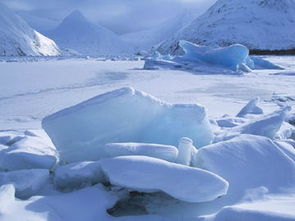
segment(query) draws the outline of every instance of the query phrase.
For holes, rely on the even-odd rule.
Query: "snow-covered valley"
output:
[[[263,69],[237,75],[216,74],[213,70],[202,71],[162,69],[154,70],[144,70],[144,60],[111,60],[95,58],[35,58],[30,62],[24,58],[3,58],[0,64],[0,169],[6,172],[0,172],[0,221],[13,221],[25,217],[29,220],[86,220],[167,220],[171,221],[212,220],[294,220],[295,193],[294,134],[294,127],[282,121],[294,118],[294,112],[285,106],[295,107],[295,56],[269,56],[263,58],[283,68],[279,70]],[[179,145],[175,141],[183,134],[191,138],[181,138]],[[79,103],[98,95],[102,95],[80,104]],[[244,106],[251,100],[259,97],[261,101],[255,100]],[[152,97],[136,90],[143,91],[156,97]],[[55,114],[59,110],[78,104]],[[107,141],[115,144],[103,145]],[[144,144],[145,142],[162,144]],[[210,130],[206,122],[210,122]],[[169,104],[179,104],[174,107]],[[204,117],[199,119],[198,114]],[[195,131],[200,131],[194,136]]]
[[[42,1],[0,0],[0,221],[280,221],[295,221],[295,55],[295,0],[172,0],[142,0],[72,1],[48,0]]]

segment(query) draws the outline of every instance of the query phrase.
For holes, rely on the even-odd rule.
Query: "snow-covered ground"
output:
[[[290,221],[295,219],[295,174],[294,127],[286,121],[294,119],[290,106],[294,108],[295,100],[295,57],[272,56],[263,58],[281,66],[282,70],[259,70],[237,75],[216,74],[216,70],[211,64],[201,71],[178,69],[144,70],[144,60],[110,60],[99,58],[0,58],[0,126],[0,221],[18,221],[24,217],[28,220],[45,221],[74,220],[135,221],[223,221],[227,220],[244,221]]]
[[[266,59],[285,68],[285,70],[257,70],[240,76],[211,74],[209,68],[207,72],[197,75],[188,71],[170,70],[143,70],[144,61],[101,61],[97,59],[81,59],[75,58],[63,60],[54,59],[44,60],[37,62],[0,62],[0,130],[14,129],[41,128],[41,121],[43,117],[69,106],[73,105],[107,91],[127,86],[131,86],[137,89],[144,91],[170,103],[198,103],[206,107],[210,118],[219,117],[225,114],[236,115],[243,106],[251,99],[257,97],[261,98],[261,105],[266,112],[270,112],[278,108],[277,104],[278,100],[286,99],[289,104],[294,104],[295,94],[295,57],[281,57],[273,56]]]

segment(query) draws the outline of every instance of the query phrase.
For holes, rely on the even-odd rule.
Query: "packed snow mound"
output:
[[[116,34],[104,27],[92,23],[85,18],[83,14],[79,11],[74,11],[63,20],[59,26],[52,30],[48,32],[48,36],[49,36],[56,41],[58,45],[62,48],[72,49],[83,55],[90,55],[94,56],[103,55],[113,55],[128,54],[133,53],[133,49],[130,44],[126,43],[119,38]]]
[[[295,215],[293,211],[295,206],[294,196],[267,196],[266,198],[249,202],[241,203],[236,205],[230,206],[225,207],[214,216],[214,219],[209,220],[216,221],[225,221],[229,220],[242,221],[259,221],[290,221],[295,220]]]
[[[119,157],[107,159],[102,159],[101,164],[102,168],[112,184],[136,190],[142,192],[155,192],[162,191],[179,200],[190,202],[204,202],[213,200],[226,194],[228,187],[228,183],[222,178],[214,174],[204,170],[189,167],[154,158],[143,156],[122,156],[124,157]]]
[[[81,188],[90,185],[103,182],[105,179],[99,162],[80,162],[76,163],[73,163],[57,167],[54,174],[54,184],[60,189],[66,189],[68,190],[76,188]]]
[[[263,110],[259,107],[258,106],[260,100],[259,98],[255,98],[255,99],[250,100],[240,111],[237,115],[237,117],[244,117],[248,114],[263,114]]]
[[[0,56],[56,56],[60,54],[59,50],[57,46],[54,41],[44,36],[31,28],[23,19],[18,16],[12,11],[2,4],[0,2]]]
[[[169,145],[154,144],[144,143],[109,143],[105,145],[104,151],[107,155],[109,157],[125,156],[134,155],[139,155],[152,157],[173,162],[175,162],[176,159],[178,155],[178,151],[176,147]]]
[[[261,58],[257,57],[252,58],[249,54],[248,48],[242,45],[238,44],[231,45],[226,47],[218,47],[200,46],[190,42],[183,40],[179,41],[179,47],[183,49],[185,55],[172,56],[168,55],[164,56],[157,52],[151,57],[146,58],[145,62],[144,69],[152,70],[157,69],[173,69],[180,70],[178,69],[188,70],[196,72],[216,74],[242,74],[248,72],[250,72],[254,69],[282,69],[282,68],[272,63]]]
[[[190,137],[197,146],[203,146],[211,143],[213,136],[206,112],[205,108],[196,104],[170,104],[159,100],[143,92],[130,88],[122,88],[98,96],[69,108],[60,111],[44,118],[42,122],[42,126],[48,134],[59,152],[61,159],[68,162],[93,160],[97,160],[108,155],[104,152],[104,147],[106,143],[136,142],[137,143],[154,143],[177,146],[180,137]]]
[[[21,198],[21,199],[28,198],[32,196],[37,195],[42,188],[49,182],[49,171],[45,169],[31,169],[29,170],[23,170],[8,172],[0,172],[0,186],[8,184],[13,184],[15,188],[16,193],[16,197]]]
[[[295,166],[294,161],[283,152],[274,142],[267,138],[253,135],[242,135],[227,141],[221,142],[204,147],[200,149],[197,154],[196,163],[199,167],[208,170],[221,176],[227,180],[230,184],[228,194],[228,198],[234,200],[239,200],[244,195],[246,190],[263,187],[267,189],[271,193],[280,193],[284,191],[284,188],[294,188],[295,176]]]
[[[27,169],[50,169],[54,167],[58,160],[58,155],[55,148],[51,142],[44,137],[32,136],[27,135],[20,138],[15,138],[14,142],[10,141],[11,145],[4,149],[0,151],[0,170],[7,170],[9,171]]]
[[[0,188],[0,210],[1,212],[0,221],[16,221],[25,219],[32,221],[49,221],[47,220],[62,221],[66,220],[73,221],[84,221],[103,220],[107,221],[116,220],[107,214],[106,210],[114,206],[117,200],[117,198],[112,193],[108,192],[101,186],[88,187],[74,192],[49,196],[36,196],[26,200],[17,200],[14,196],[15,190],[13,185],[5,185]]]
[[[197,18],[181,32],[174,35],[160,45],[159,51],[164,54],[170,54],[178,50],[178,40],[187,40],[201,45],[214,46],[225,46],[238,43],[246,46],[250,49],[267,50],[286,50],[295,48],[295,31],[294,27],[295,21],[295,4],[294,0],[287,0],[283,1],[277,0],[250,0],[246,1],[234,0],[219,0],[201,16]]]

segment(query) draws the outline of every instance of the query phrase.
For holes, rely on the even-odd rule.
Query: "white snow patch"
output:
[[[263,186],[267,188],[270,193],[280,193],[285,188],[293,188],[294,192],[295,172],[295,166],[294,161],[285,154],[274,142],[267,138],[253,135],[242,135],[227,141],[221,142],[204,147],[200,149],[197,154],[196,163],[199,167],[206,169],[225,178],[230,184],[228,195],[229,199],[234,199],[239,200],[247,189],[256,188]]]
[[[155,192],[162,191],[177,199],[188,202],[204,202],[213,200],[226,194],[228,187],[228,183],[222,178],[214,174],[204,170],[189,167],[154,158],[143,156],[124,156],[110,159],[105,159],[101,160],[101,165],[103,170],[112,184],[137,190],[143,192]]]

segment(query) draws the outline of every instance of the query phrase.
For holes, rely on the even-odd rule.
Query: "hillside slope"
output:
[[[59,50],[55,43],[50,39],[44,36],[33,29],[21,18],[12,11],[5,6],[0,3],[0,56],[54,56],[60,54]]]
[[[158,45],[171,36],[176,33],[179,32],[192,22],[195,17],[188,11],[186,11],[186,12],[176,16],[170,20],[166,21],[166,22],[151,29],[125,34],[122,37],[122,39],[135,45],[137,50],[146,50]]]
[[[87,20],[84,16],[80,11],[74,11],[64,19],[58,27],[48,32],[48,36],[52,38],[63,48],[67,48],[72,49],[76,51],[81,54],[88,55],[111,55],[126,54],[131,53],[132,49],[129,45],[121,40],[116,34],[105,28],[101,26],[96,25]]]
[[[178,41],[182,39],[203,45],[217,46],[224,46],[235,43],[243,44],[252,50],[282,50],[295,49],[295,0],[249,0],[245,1],[235,0],[218,0],[212,7],[208,9],[206,13],[196,19],[185,29],[164,42],[158,49],[163,53],[172,53],[177,47]]]

